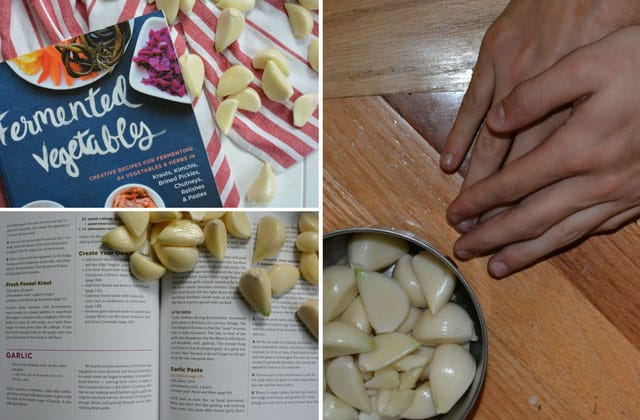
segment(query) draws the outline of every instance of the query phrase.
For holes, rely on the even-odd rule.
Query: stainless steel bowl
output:
[[[365,227],[354,227],[331,232],[324,235],[323,244],[323,266],[327,267],[344,261],[347,254],[347,243],[350,236],[359,233],[376,233],[404,239],[410,244],[410,253],[414,254],[423,251],[429,252],[449,267],[457,276],[456,286],[451,300],[460,305],[468,312],[474,323],[478,340],[470,344],[470,352],[476,361],[476,373],[471,386],[448,413],[434,418],[441,420],[457,420],[466,418],[474,407],[480,394],[485,377],[488,359],[488,346],[487,329],[480,305],[470,285],[460,272],[454,262],[435,248],[428,242],[410,232],[391,228]]]

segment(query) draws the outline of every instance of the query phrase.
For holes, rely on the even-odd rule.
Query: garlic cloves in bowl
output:
[[[356,278],[358,289],[366,311],[369,320],[376,333],[382,333],[395,331],[398,326],[400,326],[405,319],[409,311],[409,298],[399,284],[384,274],[373,271],[356,270]]]
[[[429,366],[430,372],[430,379],[433,402],[438,414],[448,412],[458,400],[466,391],[472,382],[475,375],[476,363],[471,354],[462,347],[456,344],[444,344],[437,347]]]
[[[357,409],[367,412],[371,412],[371,405],[369,397],[364,386],[364,383],[359,371],[355,364],[352,356],[341,356],[327,362],[325,366],[325,376],[327,385],[334,395],[348,404]]]
[[[324,324],[323,330],[323,356],[325,359],[352,354],[356,354],[370,352],[376,348],[376,344],[373,338],[356,327],[351,324],[341,321],[334,321]]]
[[[433,255],[425,252],[421,252],[413,257],[412,264],[416,278],[423,292],[429,308],[432,314],[435,314],[450,300],[456,285],[456,276],[448,267]]]
[[[332,321],[344,311],[354,299],[358,293],[355,276],[355,271],[351,268],[345,265],[334,265],[329,267],[324,268],[323,273],[324,286],[323,287],[323,314],[325,322]]]
[[[409,251],[409,243],[402,239],[375,233],[360,233],[352,235],[348,242],[347,252],[349,264],[353,267],[373,271],[388,267]]]
[[[425,345],[435,345],[449,343],[462,344],[471,341],[477,340],[473,321],[466,311],[460,305],[450,302],[434,315],[430,311],[425,311],[415,324],[412,333],[413,337]]]

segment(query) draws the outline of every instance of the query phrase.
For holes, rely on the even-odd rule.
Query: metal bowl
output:
[[[436,257],[450,268],[457,277],[456,287],[451,300],[464,308],[473,320],[478,340],[470,343],[470,352],[476,361],[476,371],[474,379],[468,390],[457,402],[448,413],[433,418],[441,420],[454,420],[464,419],[472,410],[480,394],[485,377],[488,359],[488,346],[487,329],[480,305],[470,285],[459,271],[455,263],[435,248],[428,242],[410,232],[389,228],[365,227],[353,227],[330,232],[324,235],[323,244],[323,266],[327,267],[336,264],[345,262],[347,251],[347,244],[350,236],[359,233],[376,233],[404,239],[410,244],[410,253],[415,254],[422,251],[427,251]]]

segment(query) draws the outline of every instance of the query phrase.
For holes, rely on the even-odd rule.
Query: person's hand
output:
[[[462,190],[499,169],[502,164],[523,154],[534,147],[566,119],[568,112],[562,110],[515,133],[497,133],[487,128],[484,121],[488,109],[504,97],[517,84],[545,70],[574,49],[597,40],[614,31],[634,23],[640,23],[640,2],[633,0],[604,0],[600,1],[570,0],[513,0],[491,26],[483,39],[475,69],[455,122],[441,154],[441,167],[446,172],[451,173],[457,170],[472,144],[474,148]],[[512,147],[511,140],[516,133],[517,140]]]
[[[521,157],[502,167],[500,171],[468,187],[450,205],[447,216],[453,226],[465,226],[465,221],[478,217],[489,210],[514,203],[510,208],[470,228],[455,244],[454,253],[462,260],[495,252],[489,263],[489,272],[496,277],[502,277],[522,268],[588,235],[615,229],[640,213],[640,95],[640,26],[632,26],[616,32],[595,43],[578,49],[541,74],[520,84],[488,113],[487,124],[498,133],[513,133],[566,106],[573,106],[571,116],[541,144]]]

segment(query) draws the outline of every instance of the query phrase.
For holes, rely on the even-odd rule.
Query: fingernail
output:
[[[458,232],[462,233],[466,233],[468,232],[474,227],[475,223],[475,219],[468,219],[454,225],[454,227]]]
[[[489,265],[489,271],[492,276],[497,278],[501,278],[508,274],[508,269],[506,265],[506,264],[500,261],[491,261]]]
[[[441,166],[446,170],[451,170],[453,165],[453,161],[454,157],[452,153],[447,153],[442,157],[441,162]]]
[[[503,126],[505,121],[505,113],[503,105],[499,104],[498,108],[493,108],[488,116],[489,121],[489,125],[493,128],[499,128]]]
[[[455,254],[458,259],[463,260],[468,260],[474,257],[474,254],[471,252],[467,250],[463,249],[458,249],[460,250],[455,250]]]

